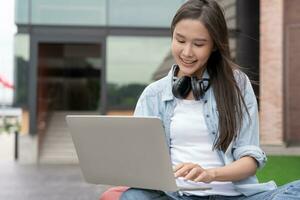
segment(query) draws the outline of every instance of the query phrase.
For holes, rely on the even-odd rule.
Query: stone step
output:
[[[44,164],[78,164],[78,160],[77,156],[60,156],[56,155],[52,156],[53,155],[46,155],[48,156],[44,156],[40,157],[39,162],[39,163]]]
[[[71,152],[73,151],[61,153],[61,151],[59,152],[52,151],[48,152],[41,152],[40,154],[42,159],[43,156],[43,158],[48,157],[56,157],[54,156],[61,157],[77,157],[77,153],[75,152]]]
[[[40,151],[40,155],[57,155],[61,156],[65,155],[69,156],[70,155],[77,155],[76,150],[74,149],[68,148],[70,149],[66,149],[60,148],[56,149],[52,148],[54,149],[42,149],[44,150]]]
[[[71,113],[65,112],[53,112],[49,119],[46,132],[42,142],[39,157],[39,163],[45,163],[65,164],[78,163],[78,159],[77,156],[72,139],[70,134],[65,120],[65,116]],[[77,112],[76,112],[70,114],[82,114]]]
[[[70,150],[68,149],[72,150],[75,149],[73,143],[68,142],[62,143],[63,142],[59,143],[52,143],[48,142],[43,144],[43,149],[41,151],[50,149],[50,150],[54,148],[54,149],[59,150]]]

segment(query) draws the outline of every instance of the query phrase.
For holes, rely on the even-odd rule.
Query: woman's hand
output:
[[[182,177],[186,180],[192,180],[190,181],[209,183],[215,180],[215,173],[213,169],[203,169],[200,165],[192,163],[181,163],[177,165],[176,165],[174,169],[175,175],[176,178],[181,177]]]
[[[245,156],[229,164],[222,167],[207,169],[203,169],[200,165],[192,163],[182,163],[175,166],[174,170],[176,178],[181,177],[187,180],[198,182],[202,182],[209,183],[213,181],[237,181],[242,180],[251,176],[255,175],[257,167],[257,163],[255,159],[249,156]]]

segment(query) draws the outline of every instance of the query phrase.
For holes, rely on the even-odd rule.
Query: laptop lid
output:
[[[164,131],[161,120],[155,117],[110,116],[92,115],[68,115],[66,119],[76,150],[78,157],[80,166],[84,177],[87,182],[96,184],[130,186],[131,187],[169,191],[177,191],[178,189],[175,180],[168,148],[166,142]]]

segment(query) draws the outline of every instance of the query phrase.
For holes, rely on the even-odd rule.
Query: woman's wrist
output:
[[[221,167],[208,169],[208,172],[214,181],[238,181],[246,178],[255,174],[256,169],[257,167],[256,163],[254,159],[250,157],[244,157],[228,165],[223,166]]]
[[[217,168],[210,168],[212,169],[207,169],[207,170],[210,175],[212,180],[211,179],[211,183],[213,181],[217,181],[218,179],[217,180],[218,174],[217,170],[218,172]]]

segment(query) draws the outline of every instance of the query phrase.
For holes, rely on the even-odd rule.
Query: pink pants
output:
[[[120,186],[116,187],[114,187],[110,188],[101,195],[99,200],[119,200],[123,192],[129,189],[128,187]]]

